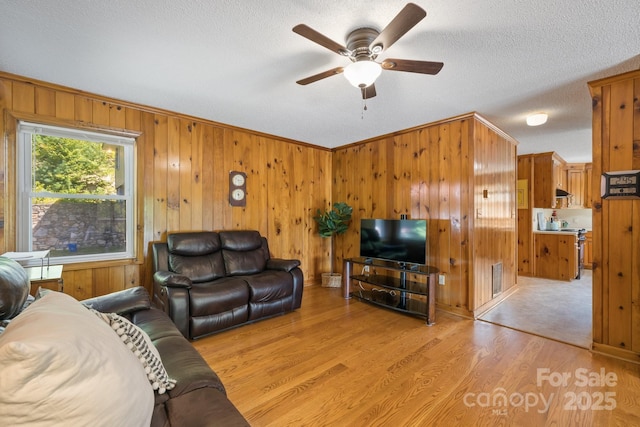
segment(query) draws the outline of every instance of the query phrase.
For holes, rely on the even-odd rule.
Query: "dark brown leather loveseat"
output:
[[[167,313],[185,337],[195,339],[250,322],[290,312],[300,307],[303,289],[303,277],[299,260],[287,260],[270,257],[267,239],[254,230],[232,230],[215,232],[186,232],[169,234],[166,241],[152,244],[153,268],[153,303]]]

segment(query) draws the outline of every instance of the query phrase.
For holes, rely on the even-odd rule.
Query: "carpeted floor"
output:
[[[584,270],[581,279],[569,282],[527,277],[518,277],[518,290],[498,305],[483,315],[479,319],[485,321],[585,348],[591,348],[592,338],[592,276],[590,270]]]

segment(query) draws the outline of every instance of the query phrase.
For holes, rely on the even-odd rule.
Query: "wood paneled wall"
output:
[[[150,286],[149,243],[166,239],[167,232],[186,230],[257,229],[268,238],[273,256],[301,259],[306,282],[316,281],[321,273],[330,270],[331,241],[318,237],[312,216],[317,208],[327,209],[332,201],[345,201],[354,207],[354,225],[348,233],[336,238],[334,262],[338,271],[344,258],[359,254],[358,219],[365,217],[397,218],[402,214],[429,220],[429,260],[446,275],[446,286],[438,286],[437,305],[452,312],[471,316],[480,312],[496,301],[492,293],[493,267],[502,263],[503,294],[516,283],[515,173],[516,167],[515,142],[475,113],[368,140],[331,151],[322,148],[175,113],[91,94],[0,72],[0,107],[3,111],[0,171],[4,225],[0,239],[0,251],[15,250],[15,123],[19,119],[45,123],[129,132],[137,135],[137,260],[121,262],[66,265],[63,275],[66,292],[80,299],[138,285]],[[247,174],[247,208],[232,208],[228,202],[228,171],[241,170]]]
[[[344,258],[357,256],[359,251],[359,218],[398,218],[405,213],[411,218],[424,218],[429,220],[428,261],[446,275],[446,285],[437,287],[437,303],[440,308],[463,315],[473,316],[492,303],[492,269],[495,264],[502,263],[502,290],[506,291],[516,283],[516,221],[515,216],[516,144],[512,139],[502,133],[476,114],[470,114],[448,120],[368,140],[335,150],[333,162],[334,178],[333,197],[335,201],[345,201],[354,207],[353,225],[347,233],[337,238],[336,265],[341,265]]]
[[[526,192],[525,199],[526,207],[518,209],[518,275],[529,276],[533,276],[534,272],[534,263],[535,259],[534,255],[533,234],[532,213],[534,196],[532,191],[534,187],[534,155],[518,156],[517,170],[518,180],[526,180]]]
[[[640,200],[613,200],[600,198],[600,176],[604,172],[640,169],[640,70],[589,83],[593,104],[593,180],[592,184],[593,218],[593,307],[594,318],[593,331],[594,350],[611,354],[640,363]]]
[[[331,151],[322,148],[162,110],[112,99],[0,72],[0,110],[4,113],[1,124],[0,177],[1,206],[4,224],[0,231],[0,253],[15,250],[15,124],[18,119],[44,123],[130,132],[137,135],[137,259],[123,262],[66,265],[63,274],[65,292],[80,299],[138,285],[150,286],[150,261],[148,255],[150,242],[166,239],[167,232],[193,230],[256,229],[268,238],[273,257],[300,258],[306,281],[312,281],[330,269],[330,243],[318,235],[312,216],[317,208],[326,209],[331,203]],[[228,202],[228,174],[232,169],[247,173],[247,203],[245,208],[231,207]]]
[[[473,309],[476,314],[494,305],[501,298],[492,298],[492,281],[493,269],[500,264],[502,271],[502,297],[517,283],[517,221],[516,198],[517,164],[517,142],[505,135],[488,122],[476,119],[474,123],[473,162],[468,165],[470,174],[473,178],[474,200],[473,210],[464,212],[468,215],[475,215],[475,221],[469,233],[472,238],[473,262],[473,287],[476,293]]]

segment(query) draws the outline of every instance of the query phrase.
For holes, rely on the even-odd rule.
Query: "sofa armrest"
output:
[[[168,425],[175,426],[196,426],[211,425],[231,427],[250,427],[249,423],[228,398],[221,392],[215,388],[203,387],[182,395],[169,399],[165,404],[167,411]]]
[[[189,294],[192,284],[191,279],[186,276],[167,271],[157,271],[153,276],[153,305],[165,312],[171,319],[179,330],[186,338],[190,338],[189,330],[190,310]]]
[[[151,305],[150,297],[147,291],[144,287],[139,286],[92,298],[80,301],[86,306],[101,312],[110,313],[116,313],[121,315],[125,315],[136,311],[149,309]]]
[[[269,270],[277,270],[289,272],[301,264],[299,260],[293,259],[286,259],[272,258],[267,260],[266,268]]]
[[[154,282],[161,286],[174,287],[191,288],[192,284],[191,279],[186,276],[171,272],[167,271],[158,271],[153,275]]]

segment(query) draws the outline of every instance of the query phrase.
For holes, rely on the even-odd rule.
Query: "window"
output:
[[[134,221],[133,217],[134,195],[134,139],[105,133],[22,122],[18,126],[17,251],[39,251],[50,250],[51,262],[60,263],[133,258]]]

